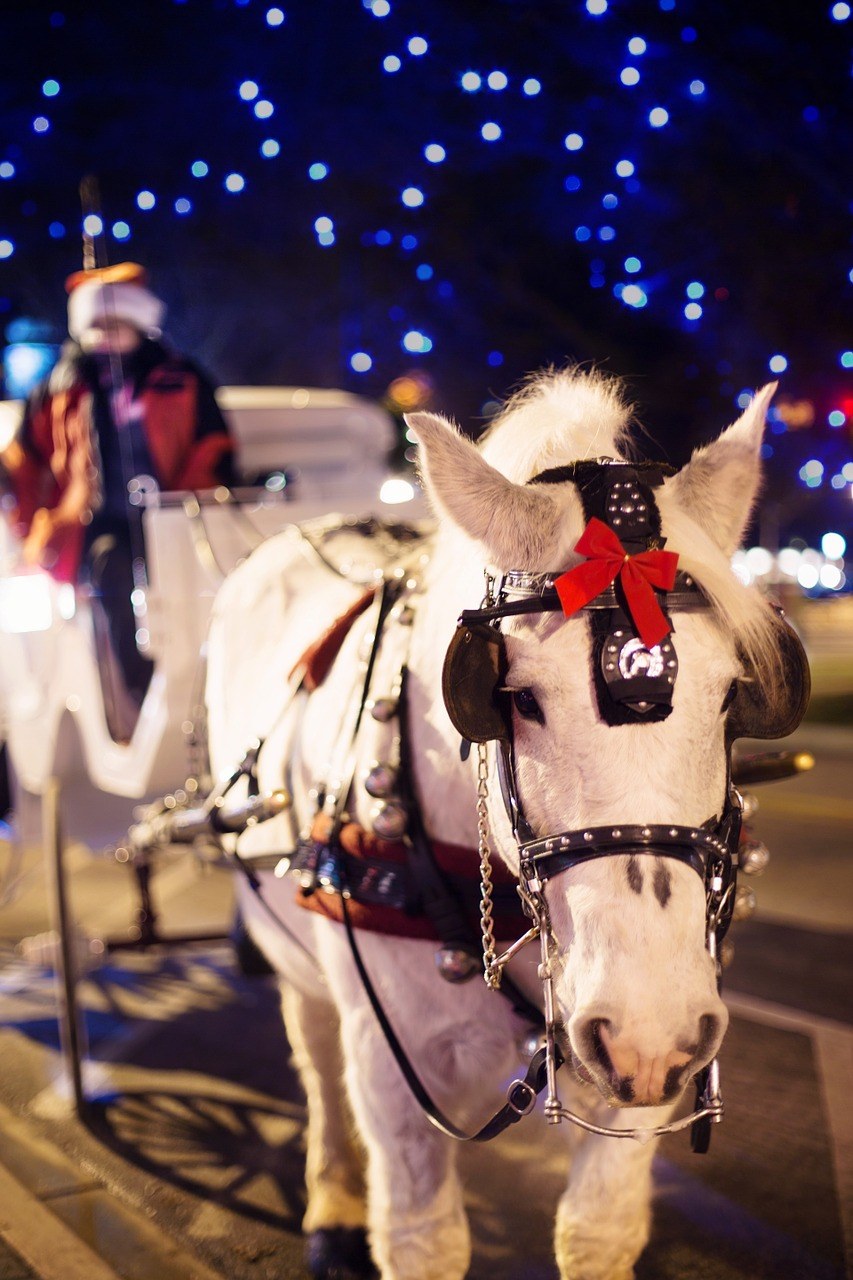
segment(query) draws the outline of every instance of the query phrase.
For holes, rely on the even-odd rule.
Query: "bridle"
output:
[[[700,1075],[696,1109],[682,1119],[651,1128],[616,1128],[595,1125],[560,1104],[555,1077],[564,1058],[558,1042],[553,979],[555,945],[544,890],[549,880],[584,863],[619,854],[652,854],[677,860],[692,868],[702,878],[706,897],[706,946],[719,972],[718,949],[730,923],[735,899],[737,858],[743,802],[731,781],[729,765],[723,814],[698,827],[673,824],[614,824],[536,835],[525,813],[517,781],[512,731],[510,727],[496,741],[497,770],[504,806],[517,848],[519,868],[519,894],[532,923],[530,929],[501,955],[496,955],[490,917],[488,873],[490,854],[488,818],[488,740],[478,742],[478,839],[483,881],[481,918],[485,980],[492,990],[499,990],[503,968],[526,945],[538,939],[540,950],[539,976],[543,985],[547,1095],[544,1108],[550,1124],[565,1119],[592,1133],[643,1141],[694,1125],[694,1145],[707,1144],[707,1126],[722,1119],[723,1109],[716,1058]],[[487,576],[486,596],[480,608],[461,613],[459,627],[476,629],[485,625],[498,632],[501,619],[531,613],[563,611],[552,576],[515,572],[498,578]],[[695,584],[688,577],[678,585],[677,607],[704,610],[710,607]],[[615,590],[587,606],[590,610],[619,607]],[[530,1091],[531,1109],[537,1095]],[[445,685],[453,676],[446,671]]]

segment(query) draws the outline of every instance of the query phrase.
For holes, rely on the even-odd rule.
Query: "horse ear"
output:
[[[520,566],[535,571],[553,566],[564,513],[552,496],[541,488],[515,484],[487,463],[476,446],[443,417],[427,412],[406,414],[406,423],[416,435],[420,444],[419,465],[425,489],[433,505],[440,514],[445,514],[468,535],[484,545],[491,560],[497,567],[504,570]]]
[[[733,554],[740,544],[761,485],[760,452],[767,409],[778,385],[775,381],[758,391],[739,419],[724,431],[714,442],[695,451],[689,463],[666,485],[681,508],[693,518],[728,556]]]

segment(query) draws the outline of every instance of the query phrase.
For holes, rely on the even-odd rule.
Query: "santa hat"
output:
[[[159,337],[166,308],[164,303],[147,288],[147,272],[139,264],[127,262],[107,267],[75,272],[65,281],[68,294],[68,330],[71,337],[78,341],[83,333],[91,327],[112,319],[120,320],[132,325],[147,337]]]

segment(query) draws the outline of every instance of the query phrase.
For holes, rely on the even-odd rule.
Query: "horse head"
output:
[[[659,1105],[676,1099],[689,1078],[715,1057],[727,1026],[706,915],[707,842],[732,815],[729,757],[732,736],[745,732],[775,736],[798,718],[779,674],[780,621],[768,603],[734,576],[729,561],[745,530],[760,484],[760,445],[773,385],[760,390],[739,419],[677,472],[630,461],[629,412],[617,385],[599,375],[568,371],[541,376],[510,404],[478,447],[436,414],[417,413],[407,419],[420,441],[421,470],[449,552],[436,563],[455,566],[444,592],[471,613],[445,677],[448,710],[458,732],[486,745],[489,776],[488,817],[494,846],[516,875],[536,848],[555,959],[555,990],[565,1053],[612,1105]],[[665,585],[649,570],[642,610],[621,567],[637,575],[656,563],[673,570]],[[605,551],[590,554],[589,530],[605,528]],[[606,560],[616,576],[596,593],[597,574]],[[491,585],[480,611],[483,567]],[[649,597],[663,623],[648,623]],[[447,747],[459,737],[445,720]],[[679,560],[648,560],[665,550]],[[737,719],[744,703],[752,715]]]

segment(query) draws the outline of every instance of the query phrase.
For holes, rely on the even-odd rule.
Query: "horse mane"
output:
[[[635,420],[622,380],[597,370],[571,366],[560,369],[550,368],[530,376],[512,396],[479,441],[484,459],[515,483],[525,483],[542,470],[605,455],[630,461],[640,452],[630,434]],[[656,494],[668,547],[679,553],[679,566],[692,575],[709,599],[719,626],[734,639],[746,663],[769,696],[775,696],[779,680],[776,614],[756,586],[744,584],[734,572],[728,558],[705,530],[674,499],[665,482]]]
[[[516,483],[525,483],[540,471],[577,461],[605,456],[630,457],[632,443],[629,436],[633,415],[621,380],[596,370],[571,366],[561,369],[549,368],[529,376],[512,396],[481,438],[482,454],[490,464]]]

